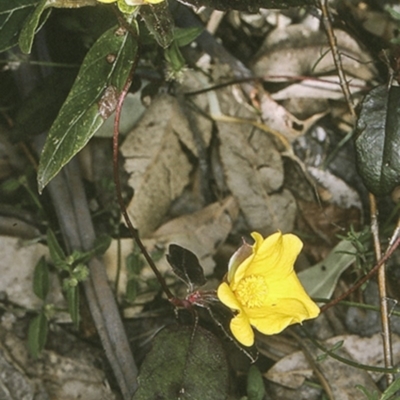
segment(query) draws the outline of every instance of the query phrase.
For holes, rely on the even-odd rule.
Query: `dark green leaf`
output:
[[[49,291],[49,271],[47,263],[44,257],[41,258],[35,267],[34,273],[33,284],[33,288],[34,292],[41,300],[45,300],[46,297]]]
[[[204,285],[206,282],[203,269],[201,266],[197,257],[194,253],[180,246],[172,243],[169,247],[166,257],[174,272],[188,287],[190,293],[197,287]]]
[[[66,290],[66,295],[68,306],[68,310],[75,328],[78,329],[80,320],[79,307],[79,289],[78,285],[72,286],[73,285],[68,285],[65,290]]]
[[[182,3],[192,5],[198,8],[203,6],[217,9],[222,10],[236,10],[252,12],[257,12],[260,8],[273,9],[283,9],[291,7],[298,7],[310,5],[315,5],[315,0],[177,0]]]
[[[138,281],[140,273],[144,265],[144,263],[141,257],[139,252],[131,252],[126,258],[126,266],[128,277],[125,296],[127,301],[133,303],[137,296],[139,289],[139,281]]]
[[[171,44],[174,38],[174,24],[173,19],[169,10],[167,2],[163,2],[158,4],[150,4],[140,7],[140,14],[144,21],[148,29],[154,36],[158,44],[165,49]]]
[[[19,34],[24,24],[26,19],[39,3],[39,0],[15,0],[9,1],[1,0],[0,3],[0,53],[17,44]]]
[[[41,156],[38,172],[38,183],[40,192],[48,183],[72,157],[82,149],[102,124],[114,111],[118,97],[125,83],[133,64],[137,49],[137,44],[132,35],[120,28],[112,28],[103,34],[90,49],[84,60],[75,82],[50,131]]]
[[[37,358],[40,354],[44,347],[46,343],[48,331],[48,322],[46,317],[44,313],[41,313],[37,316],[30,322],[28,334],[28,346],[31,354],[33,358]]]
[[[204,399],[223,400],[227,399],[228,379],[228,365],[219,340],[209,332],[198,326],[194,331],[193,327],[181,326],[169,326],[160,332],[154,340],[152,349],[148,354],[142,366],[139,378],[140,385],[132,400],[167,399]]]
[[[60,269],[66,269],[62,267],[67,263],[65,262],[66,258],[65,254],[58,242],[54,233],[51,229],[47,229],[47,244],[49,249],[50,255],[51,258],[56,267]]]
[[[365,184],[369,191],[378,196],[382,196],[390,193],[400,182],[400,87],[396,86],[392,86],[388,91],[386,86],[382,85],[372,90],[365,98],[363,102],[359,118],[357,122],[357,137],[355,142],[357,155],[357,166],[360,174]]]
[[[40,19],[47,6],[48,0],[41,0],[29,17],[26,20],[20,34],[19,39],[19,45],[22,52],[27,54],[31,52],[34,37],[39,25]]]
[[[45,78],[41,84],[30,92],[28,96],[24,101],[19,109],[14,121],[14,126],[11,133],[11,138],[13,142],[27,139],[32,136],[42,133],[49,129],[54,121],[62,105],[66,98],[76,76],[76,72],[63,70],[62,72],[56,72]]]
[[[254,365],[252,365],[249,370],[247,381],[247,394],[248,400],[262,400],[265,395],[265,389],[263,379],[261,374],[258,368]]]
[[[167,48],[166,48],[164,53],[169,65],[173,72],[178,72],[182,70],[182,69],[186,64],[185,60],[176,42],[175,41]]]
[[[180,48],[181,47],[186,46],[192,42],[202,33],[203,29],[204,28],[198,27],[193,27],[189,28],[176,28],[174,31],[174,40]]]
[[[104,254],[111,244],[111,236],[110,236],[106,234],[102,234],[97,237],[96,237],[93,248],[93,253],[98,256],[100,256]]]

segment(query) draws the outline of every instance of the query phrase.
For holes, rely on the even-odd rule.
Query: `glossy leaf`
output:
[[[30,323],[28,333],[28,346],[31,354],[33,358],[37,358],[40,354],[44,347],[47,339],[48,329],[48,322],[46,317],[44,313],[41,313],[33,319]]]
[[[152,349],[148,354],[141,368],[139,379],[139,388],[132,400],[165,399],[179,399],[183,400],[194,399],[202,399],[225,400],[228,394],[228,368],[227,361],[219,340],[209,332],[199,327],[194,330],[193,327],[181,326],[169,326],[160,332],[154,340]]]
[[[197,287],[204,285],[206,281],[203,270],[196,255],[190,251],[180,246],[172,243],[169,247],[168,253],[166,256],[168,261],[172,268],[174,273],[188,286],[190,293]]]
[[[40,192],[68,161],[82,149],[107,118],[111,115],[115,108],[118,96],[124,85],[134,61],[137,50],[137,43],[131,34],[119,28],[114,27],[103,34],[90,49],[84,60],[74,84],[69,94],[49,132],[41,157],[38,172],[38,183]]]
[[[39,0],[18,0],[8,1],[2,0],[0,3],[0,53],[12,47],[17,44],[19,34],[26,20],[30,14],[39,3]]]
[[[49,271],[47,263],[44,257],[41,257],[39,261],[35,267],[33,281],[33,288],[35,295],[39,297],[41,300],[45,300],[49,291]]]
[[[260,8],[273,9],[285,9],[291,7],[298,7],[310,5],[315,5],[314,0],[177,0],[184,4],[190,5],[194,6],[198,8],[204,6],[226,11],[229,10],[236,10],[252,12],[257,12]]]
[[[396,186],[400,185],[400,87],[396,86],[392,86],[388,91],[386,86],[382,85],[370,91],[363,101],[360,114],[357,123],[357,136],[356,141],[357,167],[367,189],[375,195],[380,196],[389,194]]]
[[[22,29],[18,40],[20,48],[22,52],[27,54],[31,52],[31,50],[35,34],[40,22],[41,17],[47,6],[48,0],[41,0],[39,4],[38,4],[33,12],[26,20]]]

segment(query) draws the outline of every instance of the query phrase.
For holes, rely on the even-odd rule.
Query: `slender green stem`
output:
[[[360,369],[368,371],[381,373],[386,374],[395,374],[400,372],[400,367],[390,367],[392,368],[377,367],[359,363],[340,356],[335,353],[335,352],[330,350],[325,347],[312,337],[312,335],[302,326],[302,330],[310,341],[318,348],[331,357],[350,366]]]

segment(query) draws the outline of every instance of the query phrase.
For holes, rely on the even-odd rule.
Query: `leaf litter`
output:
[[[305,253],[311,259],[306,261],[304,277],[314,262],[315,282],[325,280],[324,261],[329,261],[334,271],[324,282],[324,291],[327,297],[348,283],[348,276],[341,280],[343,271],[349,267],[351,255],[326,256],[339,241],[336,234],[363,223],[363,193],[359,193],[343,178],[324,168],[323,162],[309,166],[304,163],[306,173],[297,167],[299,180],[291,181],[289,164],[297,164],[285,156],[282,141],[267,130],[279,132],[292,150],[292,144],[308,137],[316,125],[327,133],[325,141],[329,141],[329,122],[343,136],[343,120],[333,118],[343,110],[343,99],[325,36],[308,21],[313,18],[309,16],[300,23],[282,27],[264,26],[265,41],[247,61],[253,73],[264,80],[263,87],[254,84],[254,99],[249,100],[238,85],[212,91],[218,102],[220,115],[236,118],[230,121],[218,118],[207,94],[185,97],[184,92],[200,90],[232,78],[230,70],[214,61],[207,66],[208,71],[199,72],[187,71],[177,95],[158,94],[134,128],[128,133],[120,149],[124,159],[124,169],[129,175],[128,184],[135,192],[127,209],[151,254],[158,254],[157,265],[173,287],[178,286],[165,257],[170,244],[180,245],[196,254],[212,286],[215,267],[228,260],[226,255],[249,231],[256,230],[265,235],[280,230],[284,232],[299,231],[304,233]],[[377,82],[378,74],[370,52],[345,31],[335,30],[339,50],[345,55],[343,68],[350,80],[350,91],[358,103],[364,92]],[[287,355],[264,375],[272,383],[265,383],[278,400],[285,398],[278,385],[300,389],[305,379],[316,380],[302,352]],[[319,368],[334,391],[334,398],[363,398],[354,388],[354,381],[370,390],[380,391],[371,378],[360,372],[360,376],[343,364],[334,361],[332,367],[326,362]],[[324,344],[328,347],[338,340],[345,340],[347,356],[364,364],[379,365],[380,346],[379,335],[364,339],[361,332],[357,335],[337,335]],[[119,275],[118,294],[122,304],[129,279],[125,259],[134,249],[132,239],[122,238],[120,250],[115,240],[104,256],[111,282]],[[141,306],[127,305],[124,313],[137,320],[146,313],[146,308],[157,291],[147,285],[153,274],[146,266],[135,279],[141,284],[136,302]],[[335,324],[335,318],[323,315],[317,322],[314,329],[337,331],[346,330],[345,325]],[[30,261],[37,256],[20,252],[20,256]],[[398,358],[398,339],[395,335],[394,352]],[[236,34],[246,27],[240,21]],[[262,130],[254,123],[261,123],[269,129]],[[321,392],[317,390],[310,398],[318,398]],[[225,21],[219,29],[230,29]],[[123,269],[118,273],[118,256]],[[345,246],[345,253],[351,253],[351,246]],[[112,398],[111,394],[100,394],[106,398]],[[205,163],[211,164],[205,169],[201,166]],[[8,237],[1,240],[7,246]],[[290,340],[282,334],[282,341]],[[290,14],[281,16],[290,20]],[[374,382],[380,378],[374,374]],[[262,344],[268,339],[260,338]]]

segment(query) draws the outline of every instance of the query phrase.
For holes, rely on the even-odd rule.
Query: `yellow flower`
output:
[[[243,345],[250,346],[254,344],[254,333],[251,326],[255,327],[260,332],[269,335],[279,333],[288,326],[319,315],[319,308],[309,297],[302,286],[293,268],[294,263],[303,246],[301,240],[293,234],[276,233],[264,239],[259,233],[253,232],[252,236],[255,241],[253,246],[245,244],[235,253],[230,262],[227,278],[227,282],[223,282],[219,287],[217,293],[218,297],[223,304],[237,312],[230,324],[230,328],[235,338]]]
[[[163,2],[165,0],[124,0],[127,5],[131,6],[140,5],[148,3],[155,4]],[[96,0],[102,3],[111,3],[116,2],[119,0]]]

